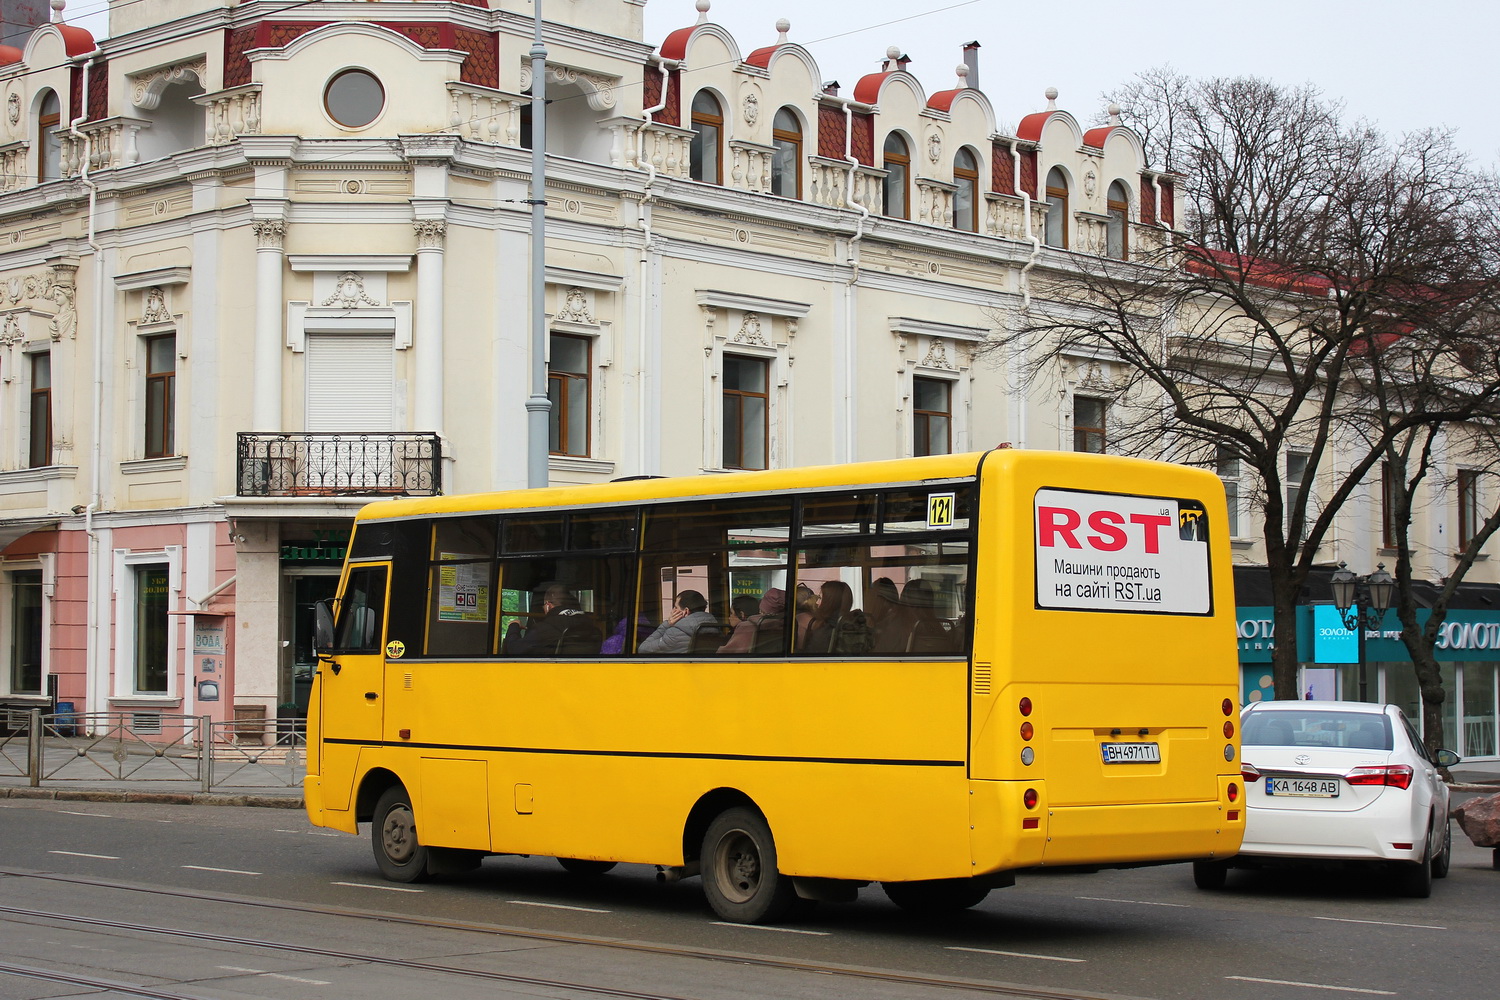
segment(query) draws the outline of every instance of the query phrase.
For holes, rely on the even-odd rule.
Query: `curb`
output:
[[[145,792],[92,789],[64,790],[45,788],[0,788],[0,798],[96,802],[122,802],[152,804],[229,806],[292,809],[304,809],[304,799],[300,796],[278,796],[249,794]]]
[[[1493,784],[1453,783],[1449,783],[1448,786],[1451,791],[1462,792],[1479,792],[1494,793],[1500,790],[1500,788]]]

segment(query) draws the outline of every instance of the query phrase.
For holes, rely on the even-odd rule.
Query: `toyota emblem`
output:
[[[1294,758],[1294,762],[1298,765],[1303,766],[1307,765],[1311,759],[1309,755],[1305,754],[1299,754]]]

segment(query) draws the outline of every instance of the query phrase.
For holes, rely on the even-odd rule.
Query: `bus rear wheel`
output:
[[[558,857],[557,862],[569,873],[581,876],[600,876],[610,871],[616,866],[616,862]]]
[[[798,899],[791,879],[777,871],[777,853],[769,826],[758,812],[743,806],[722,812],[710,825],[705,835],[700,856],[704,893],[714,912],[725,921],[749,924],[772,923],[785,917],[795,905]]]
[[[378,800],[373,813],[371,829],[373,850],[378,867],[385,878],[392,881],[408,883],[424,881],[429,877],[428,864],[428,849],[419,841],[415,818],[409,795],[404,787],[398,785],[387,789]]]
[[[970,879],[940,879],[934,880],[903,882],[882,882],[882,889],[890,900],[902,909],[916,914],[931,915],[954,912],[973,907],[983,901],[989,893],[989,888]]]

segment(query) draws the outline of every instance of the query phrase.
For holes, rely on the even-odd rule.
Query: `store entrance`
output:
[[[332,599],[336,593],[338,577],[336,569],[325,572],[312,572],[289,576],[290,601],[284,606],[289,606],[291,615],[289,640],[285,648],[278,690],[279,716],[285,718],[305,719],[317,660],[313,645],[315,606],[320,601]]]

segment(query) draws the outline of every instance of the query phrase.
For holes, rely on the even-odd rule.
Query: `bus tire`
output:
[[[950,913],[976,906],[987,897],[990,887],[970,879],[958,878],[903,882],[882,882],[882,888],[888,898],[900,908],[914,914],[931,915]]]
[[[376,804],[372,817],[371,830],[373,851],[380,871],[387,880],[406,883],[425,881],[429,877],[428,864],[428,849],[419,841],[415,818],[409,795],[403,786],[395,785],[383,792]]]
[[[603,875],[615,867],[617,862],[560,857],[556,859],[563,869],[573,875],[594,877]]]
[[[782,875],[777,868],[777,853],[769,826],[759,813],[747,807],[736,807],[719,814],[705,832],[700,858],[704,893],[715,913],[725,921],[749,924],[774,923],[789,914],[798,899],[791,879]]]
[[[1200,861],[1192,863],[1193,880],[1196,887],[1203,890],[1215,890],[1222,889],[1226,883],[1228,867],[1227,863],[1216,861]]]

